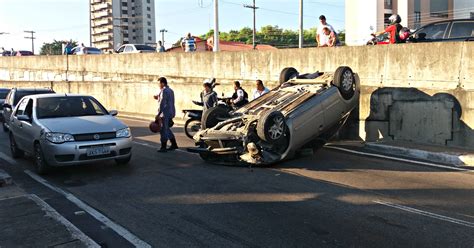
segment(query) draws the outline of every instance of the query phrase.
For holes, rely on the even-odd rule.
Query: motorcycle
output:
[[[188,119],[185,123],[184,128],[185,133],[188,138],[193,139],[193,137],[201,128],[201,121],[203,113],[203,111],[201,110],[183,110],[183,112]]]

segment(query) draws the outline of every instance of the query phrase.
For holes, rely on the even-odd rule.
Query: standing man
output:
[[[192,52],[196,51],[196,45],[194,37],[192,37],[191,33],[188,33],[186,37],[182,39],[181,45],[182,49],[186,52]]]
[[[254,100],[267,93],[270,91],[269,89],[265,87],[262,80],[256,80],[256,88],[253,93],[253,100]]]
[[[159,80],[160,86],[160,90],[159,94],[153,97],[159,102],[158,116],[162,118],[162,126],[160,132],[161,144],[161,148],[157,151],[163,153],[168,151],[172,151],[178,149],[178,146],[174,135],[171,129],[175,115],[175,107],[174,94],[173,90],[169,88],[167,80],[165,77],[160,77]],[[171,145],[167,150],[167,143],[168,139],[171,143]]]
[[[158,49],[157,49],[159,53],[163,53],[167,51],[166,50],[164,46],[163,45],[162,41],[158,41]]]
[[[328,38],[324,33],[324,28],[326,27],[330,29],[330,31],[335,33],[335,31],[333,27],[329,24],[326,21],[326,17],[323,15],[322,14],[319,18],[321,24],[320,25],[317,29],[316,41],[317,41],[318,46],[323,46],[324,44],[328,44]]]

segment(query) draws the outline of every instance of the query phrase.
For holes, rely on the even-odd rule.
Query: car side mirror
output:
[[[116,110],[110,110],[109,113],[111,116],[117,116],[118,115],[118,111]]]
[[[17,118],[19,121],[31,122],[31,118],[29,116],[25,115],[18,115]]]
[[[5,103],[1,106],[4,108],[10,108],[11,110],[11,105],[6,103]]]

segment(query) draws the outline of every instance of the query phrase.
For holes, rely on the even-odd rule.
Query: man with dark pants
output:
[[[173,118],[175,117],[175,110],[174,93],[172,89],[168,85],[167,79],[164,77],[159,77],[160,89],[160,94],[153,96],[159,102],[158,116],[162,118],[162,125],[160,133],[161,139],[161,147],[157,152],[163,152],[172,151],[178,149],[178,146],[174,135],[171,130],[171,126],[173,122]],[[168,139],[171,143],[171,145],[167,150],[167,143]]]

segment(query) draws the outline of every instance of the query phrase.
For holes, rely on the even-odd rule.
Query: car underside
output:
[[[205,161],[221,164],[243,164],[266,165],[275,163],[293,157],[300,149],[322,147],[339,129],[346,121],[351,111],[358,105],[359,91],[356,74],[348,67],[340,67],[333,73],[316,73],[300,75],[294,68],[285,68],[282,72],[280,78],[280,86],[266,94],[231,113],[223,120],[213,127],[202,130],[194,136],[197,147],[189,150],[200,154]]]

